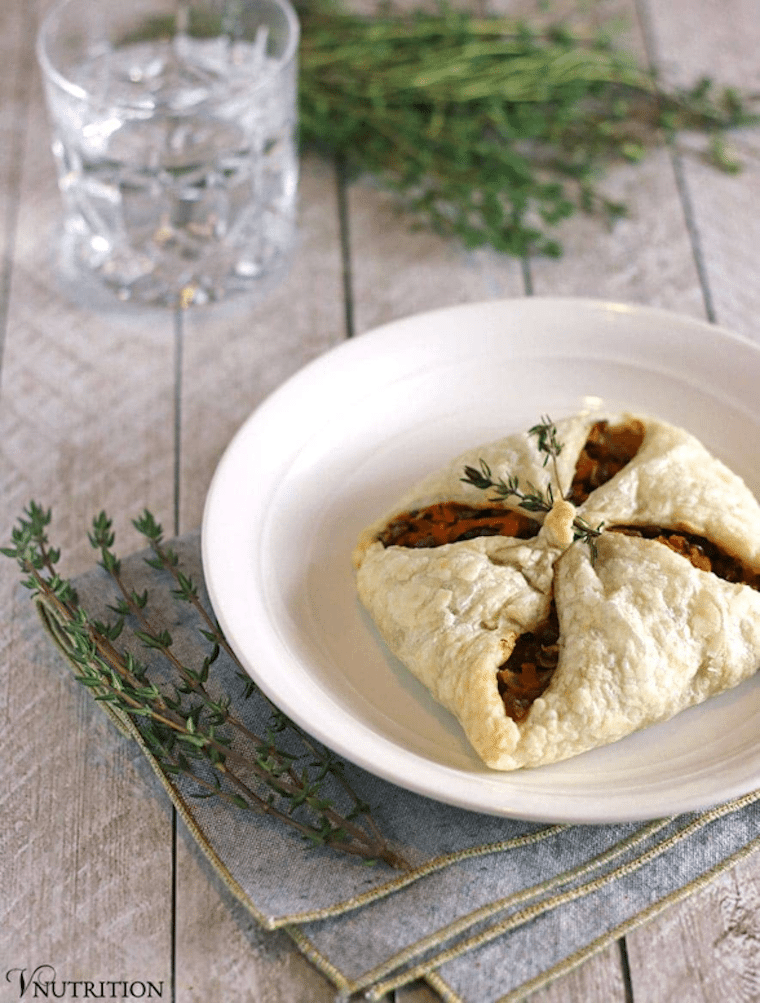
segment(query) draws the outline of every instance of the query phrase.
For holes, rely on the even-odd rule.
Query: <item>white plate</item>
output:
[[[281,709],[334,750],[377,775],[423,795],[480,812],[544,821],[597,822],[651,818],[704,807],[760,786],[760,677],[662,725],[557,765],[503,774],[487,770],[473,754],[458,725],[386,650],[356,598],[350,556],[356,535],[418,477],[467,448],[531,426],[544,413],[555,420],[573,413],[591,398],[602,398],[607,407],[645,411],[688,428],[758,491],[760,474],[760,347],[714,326],[662,311],[592,301],[528,298],[459,306],[407,318],[348,341],[304,368],[274,393],[242,426],[223,456],[209,490],[202,531],[204,569],[213,605],[225,632],[249,674]]]

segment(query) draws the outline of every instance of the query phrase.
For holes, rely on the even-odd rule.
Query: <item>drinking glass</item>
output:
[[[37,52],[43,75],[64,214],[59,258],[67,280],[108,300],[181,307],[221,300],[234,293],[268,290],[285,273],[294,245],[298,166],[296,141],[298,20],[287,0],[63,0],[54,6],[39,29]]]

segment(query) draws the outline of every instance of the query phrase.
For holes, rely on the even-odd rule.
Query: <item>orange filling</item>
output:
[[[540,526],[535,520],[519,512],[493,507],[476,507],[455,502],[443,502],[399,515],[392,520],[379,536],[379,540],[387,547],[393,545],[411,548],[429,548],[482,536],[498,535],[524,539],[537,535]]]
[[[520,512],[492,506],[476,506],[455,502],[441,502],[396,516],[377,537],[386,547],[393,545],[412,548],[429,548],[482,536],[499,535],[524,539],[537,535],[540,526],[533,518]],[[596,488],[610,479],[631,460],[638,450],[644,437],[644,425],[637,420],[621,426],[611,426],[604,420],[593,425],[577,463],[569,498],[577,506]]]

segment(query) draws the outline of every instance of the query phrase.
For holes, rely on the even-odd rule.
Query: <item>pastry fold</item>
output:
[[[754,673],[760,663],[760,508],[745,483],[686,431],[654,418],[628,414],[604,416],[610,427],[636,425],[644,431],[637,451],[624,466],[575,505],[566,500],[587,440],[601,416],[582,414],[555,424],[562,452],[549,463],[534,434],[517,434],[468,451],[414,486],[396,505],[361,534],[353,554],[358,593],[389,649],[459,721],[478,756],[492,769],[509,770],[551,763],[617,740],[740,683]],[[526,538],[487,534],[434,546],[406,546],[387,541],[387,530],[397,518],[440,503],[523,511],[517,496],[494,501],[493,493],[462,480],[465,468],[483,469],[484,462],[493,480],[508,480],[557,500],[550,512],[528,512],[536,527]],[[500,681],[520,638],[539,631],[554,614],[560,631],[549,681],[521,718],[509,715]],[[656,536],[678,533],[723,556],[712,568],[732,567],[731,580],[698,566]],[[576,538],[582,525],[601,530],[591,543]]]

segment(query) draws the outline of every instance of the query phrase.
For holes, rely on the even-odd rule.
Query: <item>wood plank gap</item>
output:
[[[524,287],[524,292],[526,296],[530,296],[534,295],[534,287],[530,260],[527,256],[522,258],[521,259],[521,268]]]
[[[633,984],[626,940],[623,936],[618,942],[621,968],[625,1003],[634,1003],[634,999]]]
[[[173,535],[178,535],[180,531],[180,506],[181,460],[183,361],[184,333],[184,310],[177,306],[174,311],[174,390],[173,413],[174,432],[173,481]]]
[[[29,102],[35,65],[33,61],[24,59],[16,78],[13,99],[15,112],[8,184],[8,199],[3,225],[5,240],[5,247],[0,268],[0,374],[2,367],[8,320],[14,256],[20,206],[20,197],[29,114]],[[36,28],[34,19],[26,19],[26,34],[20,40],[18,51],[33,51]]]
[[[716,323],[716,312],[703,252],[698,227],[696,221],[690,192],[683,169],[682,159],[675,149],[671,149],[671,156],[677,187],[683,210],[703,299],[707,318],[712,323]]]
[[[183,362],[184,332],[184,310],[175,306],[173,327],[174,339],[173,423],[174,427],[173,455],[173,535],[178,536],[180,529],[180,497],[181,473]],[[178,911],[178,813],[172,805],[171,815],[170,950],[170,1003],[176,1003],[178,939],[177,915]]]
[[[349,224],[347,167],[344,157],[337,156],[335,162],[336,186],[341,262],[341,272],[344,301],[344,325],[346,338],[352,338],[355,334],[355,327],[352,260],[351,253],[350,228]]]
[[[683,168],[682,160],[671,140],[669,144],[671,161],[678,193],[690,242],[707,318],[712,323],[716,323],[716,312],[704,258],[700,236],[693,208],[693,204]],[[656,75],[660,64],[658,49],[647,0],[633,0],[643,40],[650,71]]]

